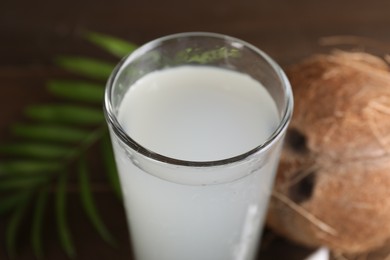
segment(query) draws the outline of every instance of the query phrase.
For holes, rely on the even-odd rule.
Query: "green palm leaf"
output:
[[[91,221],[93,225],[103,239],[107,242],[113,245],[116,243],[115,240],[106,227],[101,219],[94,201],[90,184],[86,163],[84,160],[80,160],[78,168],[79,174],[79,180],[81,191],[80,196],[81,194],[81,199],[84,210]]]
[[[0,154],[5,157],[0,163],[0,217],[9,216],[6,231],[6,247],[11,257],[16,255],[17,243],[20,236],[20,226],[24,220],[31,220],[30,234],[30,240],[34,254],[39,260],[44,257],[42,240],[45,214],[49,200],[49,191],[55,191],[54,205],[56,224],[60,243],[63,249],[70,258],[76,258],[76,251],[67,217],[67,198],[68,176],[73,166],[77,166],[78,172],[78,186],[80,194],[80,200],[85,213],[99,235],[108,243],[115,246],[115,240],[100,215],[93,194],[94,190],[89,175],[86,156],[92,148],[99,144],[108,181],[116,195],[121,199],[121,190],[117,173],[111,145],[101,106],[103,99],[105,82],[115,67],[112,63],[87,57],[62,56],[55,59],[58,66],[64,69],[92,79],[93,83],[86,80],[52,80],[47,82],[47,91],[58,99],[63,99],[62,103],[40,104],[26,107],[24,111],[28,121],[27,123],[15,123],[10,128],[11,135],[16,138],[4,144],[0,144]],[[88,41],[118,57],[122,57],[135,49],[134,45],[123,40],[102,34],[89,32],[84,36]],[[31,201],[32,218],[26,216],[30,205]]]
[[[78,74],[96,79],[103,80],[107,80],[116,65],[107,62],[94,59],[91,58],[81,57],[63,56],[56,59],[56,63],[61,67],[65,69]]]
[[[104,122],[104,117],[101,110],[94,108],[83,106],[65,104],[61,105],[56,105],[37,105],[28,107],[25,111],[26,115],[32,119],[45,122],[56,123],[63,123],[85,125],[91,125],[98,124]]]
[[[103,34],[100,33],[90,32],[86,34],[86,38],[91,42],[99,46],[105,50],[118,57],[121,58],[135,50],[137,46],[133,44],[118,38]]]
[[[74,258],[76,255],[76,253],[73,241],[68,225],[66,217],[67,216],[66,199],[66,195],[67,177],[66,173],[63,173],[59,176],[57,185],[58,185],[56,194],[55,199],[55,208],[57,227],[58,232],[61,245],[64,250],[70,258]]]
[[[78,142],[86,137],[90,133],[84,129],[67,126],[51,124],[35,124],[16,124],[11,127],[11,131],[15,136],[33,140],[41,141],[62,142],[71,143]]]
[[[99,84],[83,81],[58,80],[53,80],[48,82],[47,86],[49,91],[55,95],[67,99],[77,101],[81,101],[85,102],[101,104],[103,99],[104,91],[104,84]]]
[[[5,145],[0,145],[0,153],[10,155],[26,157],[34,158],[51,159],[63,158],[69,156],[73,151],[72,147],[66,146],[53,144],[41,143],[22,142],[20,143],[12,143]]]
[[[0,191],[3,192],[7,191],[11,191],[16,192],[14,191],[22,192],[42,185],[48,182],[50,178],[46,175],[38,175],[34,176],[14,176],[7,178],[1,179],[0,184]]]
[[[16,174],[28,174],[33,175],[37,173],[41,173],[57,171],[61,169],[62,165],[57,162],[44,161],[27,159],[15,159],[15,160],[3,162],[0,162],[0,177],[5,175]]]
[[[26,191],[24,192],[23,192],[7,194],[0,199],[0,215],[1,215],[17,207],[18,207],[18,205],[24,202],[31,194],[31,192],[30,191]]]
[[[16,255],[16,242],[20,227],[22,223],[23,217],[27,208],[28,204],[28,199],[26,198],[21,204],[20,202],[18,206],[16,209],[10,217],[10,219],[7,224],[6,231],[6,244],[7,250],[10,256],[10,258],[14,258]]]
[[[42,234],[44,218],[44,213],[47,202],[48,197],[48,193],[46,189],[43,189],[39,192],[34,209],[32,223],[31,238],[31,242],[35,256],[39,259],[42,259],[43,257]]]

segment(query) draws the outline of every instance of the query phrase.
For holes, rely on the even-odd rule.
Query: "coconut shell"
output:
[[[295,103],[294,114],[285,139],[281,160],[269,209],[268,224],[274,231],[294,241],[309,246],[326,246],[337,252],[353,253],[366,252],[382,246],[390,236],[390,75],[389,66],[380,58],[364,53],[353,53],[337,51],[331,54],[313,56],[285,70],[293,87]]]

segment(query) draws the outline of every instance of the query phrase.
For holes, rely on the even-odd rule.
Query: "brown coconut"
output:
[[[295,103],[294,114],[286,138],[281,157],[281,161],[269,210],[268,225],[276,232],[299,243],[309,246],[326,246],[335,252],[356,253],[369,251],[382,246],[390,236],[390,76],[389,67],[383,60],[365,53],[352,53],[339,51],[328,55],[316,55],[286,70],[293,88]]]

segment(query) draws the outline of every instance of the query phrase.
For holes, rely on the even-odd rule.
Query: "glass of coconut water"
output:
[[[133,52],[120,63],[113,72],[107,84],[104,108],[109,127],[121,183],[134,253],[137,260],[251,260],[255,257],[277,166],[283,137],[291,116],[293,103],[290,85],[284,73],[272,59],[259,49],[239,39],[214,33],[182,33],[161,38],[148,43]]]

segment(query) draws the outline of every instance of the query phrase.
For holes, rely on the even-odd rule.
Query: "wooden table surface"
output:
[[[370,39],[370,44],[362,44],[366,48],[379,48],[381,52],[390,52],[390,1],[386,0],[325,1],[305,0],[292,1],[288,0],[241,0],[237,1],[207,0],[190,1],[180,0],[83,0],[51,1],[47,0],[23,1],[1,0],[0,5],[0,112],[0,143],[9,139],[8,125],[23,119],[22,112],[24,106],[45,101],[51,98],[45,90],[45,82],[52,78],[69,77],[69,75],[55,66],[53,62],[54,57],[65,54],[76,55],[85,55],[115,61],[115,59],[83,40],[81,34],[87,30],[110,34],[140,44],[164,35],[187,31],[206,31],[222,33],[237,37],[249,42],[264,50],[283,66],[287,66],[315,53],[329,50],[328,46],[321,45],[323,37],[350,35]],[[119,242],[118,247],[112,247],[103,242],[90,225],[81,209],[77,192],[69,193],[69,218],[79,259],[104,259],[127,260],[131,259],[126,223],[121,203],[111,193],[104,190],[95,194],[100,212]],[[293,244],[266,231],[267,247],[261,251],[259,259],[302,259],[308,250]],[[49,213],[46,221],[45,242],[46,259],[60,260],[68,259],[59,246],[52,213]],[[34,259],[31,248],[26,241],[22,238],[17,259]],[[4,231],[6,223],[4,217],[0,217],[0,259],[9,259],[5,252]],[[96,176],[102,175],[98,168]]]

